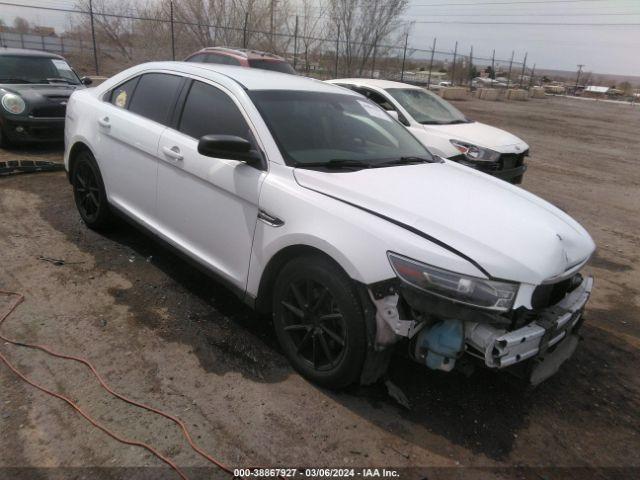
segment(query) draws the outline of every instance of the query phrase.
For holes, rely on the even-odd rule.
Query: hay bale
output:
[[[467,89],[459,87],[447,87],[440,90],[440,94],[443,99],[450,100],[466,100],[468,97],[468,93]]]
[[[480,99],[490,101],[497,101],[499,96],[499,90],[495,89],[487,88],[479,88],[477,92],[477,97]]]
[[[528,100],[528,93],[526,90],[518,89],[511,89],[506,92],[506,99],[509,100],[520,101],[524,101]]]
[[[544,88],[540,87],[533,87],[530,91],[530,97],[536,99],[545,98],[546,96]]]

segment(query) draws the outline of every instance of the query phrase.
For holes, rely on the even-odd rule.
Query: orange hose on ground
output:
[[[157,414],[170,420],[180,427],[183,435],[193,450],[201,456],[224,471],[232,475],[233,473],[231,469],[208,454],[195,444],[184,423],[176,417],[150,406],[131,399],[113,390],[103,379],[91,363],[84,358],[58,353],[42,345],[26,343],[7,338],[0,334],[0,339],[11,344],[39,350],[58,358],[76,361],[88,367],[104,389],[115,397],[127,403]],[[188,479],[175,463],[147,444],[122,437],[107,428],[81,409],[77,404],[67,397],[44,387],[30,380],[24,375],[0,352],[0,358],[17,376],[30,385],[49,395],[66,402],[88,421],[97,428],[121,443],[129,445],[138,446],[147,450],[172,468],[184,480]],[[0,290],[0,294],[17,298],[0,318],[0,328],[9,315],[24,301],[24,296],[19,293]]]

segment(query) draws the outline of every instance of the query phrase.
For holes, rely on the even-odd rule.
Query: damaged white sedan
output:
[[[593,280],[578,273],[596,249],[592,238],[575,220],[545,201],[507,183],[430,154],[410,132],[370,101],[343,88],[301,77],[221,65],[165,62],[141,65],[122,72],[96,88],[74,92],[67,107],[65,162],[79,213],[89,228],[106,229],[114,213],[127,217],[198,264],[258,311],[272,314],[277,335],[286,356],[302,375],[321,385],[337,388],[359,381],[368,384],[384,374],[392,351],[402,349],[431,369],[451,371],[465,358],[492,369],[520,370],[535,384],[550,376],[575,351],[583,310],[591,291]]]

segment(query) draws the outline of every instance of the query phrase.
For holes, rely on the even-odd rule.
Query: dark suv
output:
[[[206,47],[188,56],[184,61],[191,62],[211,63],[218,64],[231,65],[248,67],[274,71],[291,74],[296,74],[296,72],[290,64],[283,58],[274,54],[255,50],[235,48],[219,47]]]
[[[20,49],[0,48],[0,145],[5,146],[12,143],[29,143],[43,141],[62,141],[63,137],[66,107],[70,95],[78,88],[84,88],[84,84],[88,84],[92,81],[87,78],[80,79],[63,57],[47,52]]]

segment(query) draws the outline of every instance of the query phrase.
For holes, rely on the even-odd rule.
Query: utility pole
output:
[[[511,77],[513,62],[514,57],[515,53],[513,50],[512,53],[509,65],[509,69],[507,79],[507,90],[509,89]]]
[[[93,11],[92,4],[92,0],[89,0],[89,5],[90,23],[92,36],[93,48],[94,59],[95,69],[96,75],[99,75],[99,68],[97,50],[95,31]]]
[[[249,11],[248,10],[245,14],[244,26],[243,31],[243,48],[247,48],[247,32],[249,15]]]
[[[270,3],[270,36],[271,48],[273,51],[274,47],[274,14],[277,0],[271,0]]]
[[[339,60],[339,54],[340,34],[340,24],[339,22],[337,27],[336,48],[335,69],[335,78],[338,78]]]
[[[408,41],[408,37],[409,33],[407,32],[405,35],[405,39],[403,55],[402,68],[401,73],[401,77],[400,81],[402,82],[404,78],[404,72],[405,66],[406,56]]]
[[[526,65],[527,60],[528,52],[526,52],[525,55],[522,68],[520,81],[521,85],[521,89],[524,84],[524,77]]]
[[[492,87],[494,86],[495,76],[495,50],[494,48],[492,54],[491,73],[490,77],[491,81],[491,85]]]
[[[298,36],[299,18],[296,14],[295,21],[294,42],[293,64],[293,67],[295,71],[297,60]]]
[[[456,62],[457,54],[458,42],[456,41],[454,50],[453,61],[452,71],[451,76],[451,81],[453,87],[455,84],[455,80]]]
[[[427,89],[429,89],[430,85],[431,77],[432,73],[434,56],[436,45],[436,38],[434,37],[431,54],[429,67],[428,80]]]
[[[535,62],[534,64],[531,73],[529,84],[529,87],[530,89],[533,83],[535,72],[536,66]]]
[[[579,84],[579,82],[580,77],[583,67],[586,65],[584,64],[578,64],[578,69],[575,86],[574,92],[574,96]]]
[[[472,45],[470,49],[469,66],[469,83],[470,89],[473,85],[473,74],[472,76],[473,70],[473,47]]]
[[[170,3],[170,19],[171,35],[172,57],[172,58],[175,62],[175,43],[174,22],[174,10],[173,1],[171,0]]]

